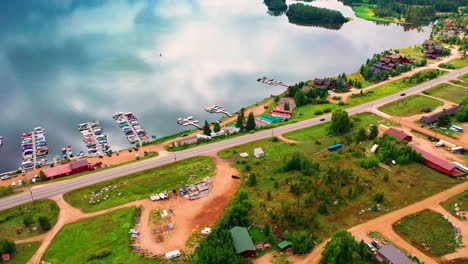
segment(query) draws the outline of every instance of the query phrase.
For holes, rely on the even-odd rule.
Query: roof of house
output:
[[[379,254],[381,255],[391,263],[396,264],[414,264],[414,262],[412,261],[405,255],[400,251],[393,246],[391,245],[384,245],[383,247],[378,250]]]
[[[285,240],[281,241],[281,242],[277,244],[278,248],[283,249],[289,246],[292,246],[293,243],[292,242],[287,240]]]
[[[237,254],[244,253],[242,252],[249,251],[256,251],[256,249],[254,245],[246,228],[237,226],[230,230],[232,241],[233,239],[234,246]]]
[[[71,167],[72,171],[74,169],[85,167],[89,166],[88,165],[88,163],[87,159],[83,159],[81,160],[75,161],[71,163]]]
[[[425,160],[429,161],[434,164],[448,171],[451,171],[455,169],[455,165],[436,156],[426,151],[425,151],[418,147],[411,145],[411,149],[412,148],[417,152],[422,155],[422,156]]]
[[[255,154],[262,154],[265,152],[261,149],[263,148],[255,148],[254,151]]]
[[[54,177],[64,175],[72,172],[71,165],[72,164],[64,164],[66,165],[61,165],[53,167],[48,168],[43,170],[44,174],[48,177]]]
[[[399,141],[401,141],[408,137],[412,138],[412,136],[407,134],[403,132],[393,128],[390,128],[383,133],[386,134],[395,138]]]
[[[437,121],[438,117],[445,113],[449,115],[453,115],[459,110],[461,106],[459,105],[457,106],[455,106],[433,114],[429,116],[423,116],[420,120],[425,123],[434,123]]]

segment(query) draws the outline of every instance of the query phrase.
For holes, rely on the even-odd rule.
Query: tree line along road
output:
[[[172,163],[177,160],[181,160],[209,153],[216,152],[231,147],[279,135],[323,123],[320,119],[330,120],[332,114],[327,114],[319,117],[308,119],[303,121],[266,130],[262,130],[252,134],[245,135],[176,152],[160,157],[156,157],[141,161],[94,173],[76,178],[36,186],[31,188],[29,192],[25,192],[4,198],[0,200],[0,211],[26,203],[33,200],[52,197],[58,194],[64,193],[90,185],[104,181],[120,177],[140,171]],[[404,91],[408,95],[415,94],[419,92],[468,72],[468,67],[452,71],[445,75],[433,80],[426,82]],[[346,109],[350,116],[360,113],[369,111],[374,107],[395,101],[401,98],[399,93],[360,105]],[[468,146],[463,147],[468,148]]]

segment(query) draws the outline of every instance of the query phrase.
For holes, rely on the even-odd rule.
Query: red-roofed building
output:
[[[385,134],[395,138],[400,142],[404,140],[408,142],[409,142],[412,140],[412,136],[407,134],[403,132],[393,128],[389,128],[383,133]]]
[[[420,154],[421,154],[424,159],[424,164],[438,171],[448,175],[453,175],[455,171],[455,165],[436,156],[415,146],[411,145],[410,147]]]
[[[89,169],[89,165],[87,159],[83,159],[81,160],[75,161],[71,163],[71,167],[72,173],[78,173],[84,171],[88,171]]]
[[[66,165],[61,165],[53,167],[48,168],[43,170],[44,174],[46,175],[48,180],[57,178],[65,176],[72,174],[71,164],[64,164]]]
[[[5,262],[9,260],[10,260],[10,254],[9,253],[6,253],[2,254],[2,261]]]

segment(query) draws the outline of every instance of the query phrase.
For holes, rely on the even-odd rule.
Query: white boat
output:
[[[190,120],[191,120],[195,117],[192,116],[190,116],[185,119]]]
[[[4,137],[0,136],[0,149],[3,145],[3,138]]]

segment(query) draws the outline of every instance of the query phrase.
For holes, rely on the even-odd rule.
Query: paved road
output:
[[[177,152],[166,156],[153,158],[121,166],[115,168],[68,180],[41,185],[31,188],[31,192],[26,192],[4,198],[0,200],[0,210],[6,209],[29,202],[32,198],[35,199],[48,198],[63,193],[107,180],[127,175],[136,172],[172,163],[176,160],[181,160],[205,154],[219,151],[223,149],[263,139],[289,132],[312,126],[322,123],[320,119],[325,118],[327,122],[331,119],[331,114],[326,115],[291,124],[267,130],[262,130],[256,133],[237,137]],[[407,96],[421,91],[455,77],[468,72],[468,67],[453,71],[439,78],[427,82],[409,89],[405,91]],[[395,94],[374,101],[347,109],[347,112],[351,115],[369,111],[374,107],[395,101],[401,98],[400,94]]]

